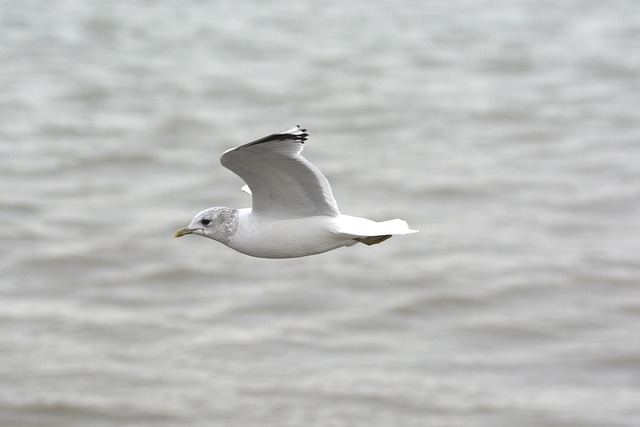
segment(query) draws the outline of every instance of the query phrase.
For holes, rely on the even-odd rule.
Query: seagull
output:
[[[211,207],[200,212],[194,217],[189,226],[176,231],[174,237],[195,234],[215,240],[239,252],[253,257],[276,259],[301,257],[318,254],[359,243],[370,245],[378,244],[395,235],[415,233],[404,220],[396,219],[380,222],[340,213],[328,181],[320,170],[302,156],[303,146],[309,136],[305,128],[295,127],[225,151],[220,158],[221,164],[243,179],[246,184],[242,189],[252,195],[252,207],[240,209],[224,207]]]

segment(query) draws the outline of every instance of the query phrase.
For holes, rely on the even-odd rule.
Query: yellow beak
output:
[[[192,234],[193,232],[193,230],[192,230],[187,227],[179,229],[175,232],[174,237],[175,238],[181,237],[188,234]]]

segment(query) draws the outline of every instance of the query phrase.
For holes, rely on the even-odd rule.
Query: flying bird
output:
[[[246,184],[242,189],[252,195],[252,207],[241,209],[222,207],[212,207],[199,212],[187,227],[177,230],[173,237],[194,234],[210,238],[246,255],[263,258],[294,258],[322,253],[335,249],[360,243],[371,245],[380,243],[395,235],[415,233],[404,220],[396,219],[380,222],[340,213],[328,181],[318,168],[305,159],[301,154],[308,135],[306,130],[298,126],[225,151],[221,157],[221,164],[242,178]]]

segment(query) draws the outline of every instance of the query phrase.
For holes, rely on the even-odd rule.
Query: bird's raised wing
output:
[[[300,154],[308,135],[307,131],[297,126],[282,132],[273,134],[241,146],[225,151],[221,157],[221,163],[243,179],[251,190],[253,206],[252,212],[259,215],[281,218],[291,218],[318,215],[338,216],[339,211],[328,181],[318,169]]]

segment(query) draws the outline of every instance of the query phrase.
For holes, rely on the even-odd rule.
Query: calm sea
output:
[[[637,426],[640,419],[640,4],[635,0],[591,1],[480,0],[286,1],[24,1],[0,1],[0,425],[9,427],[190,426],[326,427]],[[249,258],[202,237],[171,238],[199,210],[212,206],[248,207],[241,180],[219,164],[218,157],[226,149],[298,124],[311,131],[304,155],[327,174],[342,212],[378,220],[403,218],[422,233],[394,238],[376,247],[360,245],[313,257],[282,261]]]

